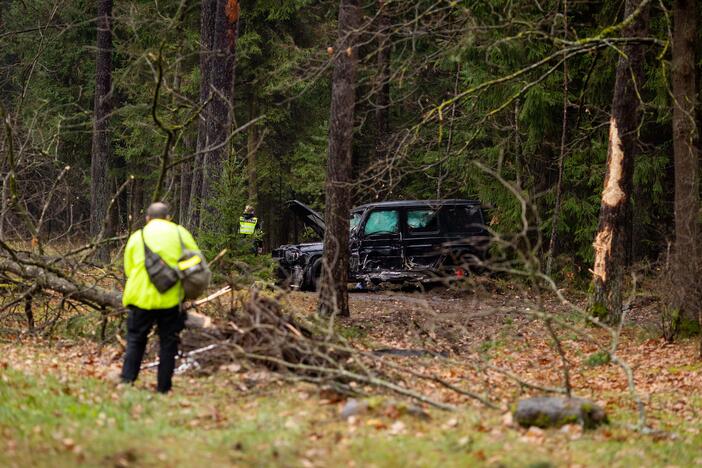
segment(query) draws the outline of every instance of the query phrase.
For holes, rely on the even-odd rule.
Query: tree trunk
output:
[[[259,129],[257,124],[253,124],[248,127],[247,138],[247,161],[248,183],[248,199],[250,204],[257,206],[258,197],[257,184],[256,155],[260,142]],[[257,99],[255,95],[251,95],[249,99],[249,122],[257,117],[258,110],[257,107]]]
[[[610,123],[606,172],[600,210],[598,230],[594,241],[595,259],[593,271],[593,283],[594,289],[591,305],[591,314],[613,323],[618,321],[621,315],[623,278],[626,247],[627,206],[630,200],[633,181],[634,160],[637,152],[636,139],[636,131],[641,113],[639,100],[636,87],[643,82],[644,46],[634,44],[625,46],[617,64],[615,85]],[[626,37],[641,37],[647,35],[648,7],[645,7],[623,32]],[[643,0],[626,0],[625,18],[633,14]]]
[[[675,0],[673,8],[672,78],[673,96],[673,133],[675,188],[675,240],[673,269],[673,307],[686,319],[701,320],[700,310],[698,278],[698,230],[699,193],[698,174],[698,158],[696,118],[696,102],[697,98],[695,65],[696,61],[695,48],[697,36],[697,9],[695,0]]]
[[[352,144],[354,118],[357,52],[355,48],[357,32],[360,21],[360,13],[359,0],[340,0],[339,21],[339,38],[335,50],[334,67],[332,77],[332,89],[326,182],[325,221],[326,227],[318,312],[322,315],[334,315],[349,316],[347,283],[349,266],[349,219],[351,204],[351,188],[350,183]]]
[[[238,33],[239,5],[238,0],[218,0],[214,26],[213,49],[212,60],[210,64],[211,82],[213,94],[207,121],[207,148],[203,165],[200,226],[203,225],[203,209],[207,211],[213,220],[218,217],[213,200],[217,194],[216,190],[222,177],[229,152],[229,144],[225,143],[230,133],[233,109],[233,98],[236,42]]]
[[[179,224],[186,226],[188,225],[188,215],[190,208],[190,193],[192,185],[192,179],[193,165],[192,160],[181,164],[180,182],[179,205]],[[190,145],[186,145],[187,148],[190,148]]]
[[[195,233],[200,227],[200,211],[202,195],[203,171],[206,150],[209,145],[207,128],[210,117],[210,106],[208,102],[211,96],[211,64],[213,57],[214,29],[217,5],[217,0],[202,0],[201,5],[200,32],[200,53],[199,57],[200,75],[200,85],[199,96],[201,111],[198,120],[198,133],[196,147],[196,155],[192,163],[191,186],[188,204],[187,227]]]
[[[377,64],[377,94],[375,115],[376,125],[376,142],[375,147],[376,157],[376,161],[385,159],[388,150],[389,118],[390,92],[390,53],[391,49],[390,34],[390,17],[387,10],[388,8],[384,0],[377,0],[379,13],[378,18],[377,41],[378,41]]]
[[[6,217],[9,210],[10,199],[9,192],[10,192],[9,187],[10,173],[8,169],[7,175],[5,175],[2,181],[2,188],[0,191],[0,240],[5,240],[6,236]]]
[[[133,232],[134,226],[140,226],[144,217],[146,191],[144,179],[136,177],[131,184],[131,192],[129,212],[130,218],[128,229],[128,232]]]
[[[94,101],[94,124],[92,140],[91,169],[91,199],[90,232],[92,236],[96,236],[105,224],[110,228],[113,223],[105,223],[108,215],[107,211],[110,200],[109,164],[110,158],[110,144],[109,121],[111,109],[112,41],[111,26],[112,0],[99,0],[98,5],[97,36],[96,83]],[[109,250],[104,246],[96,250],[96,256],[99,261],[109,261]],[[106,232],[104,237],[109,237],[112,233]]]
[[[552,218],[551,234],[549,242],[549,246],[546,255],[546,264],[545,271],[546,275],[551,276],[553,263],[553,259],[556,254],[556,249],[559,218],[560,214],[562,193],[563,169],[566,147],[568,123],[568,62],[564,52],[563,73],[563,99],[562,122],[560,149],[558,163],[558,174],[556,186],[556,196]],[[568,5],[567,0],[563,0],[563,29],[564,41],[567,40],[568,32]]]
[[[35,323],[33,311],[33,297],[31,293],[28,293],[25,298],[25,303],[24,308],[25,314],[27,321],[28,331],[33,332],[35,328]]]

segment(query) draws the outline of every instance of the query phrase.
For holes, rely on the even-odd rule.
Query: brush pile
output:
[[[362,395],[374,389],[388,391],[443,409],[452,410],[454,406],[428,396],[427,391],[434,393],[440,388],[453,395],[477,400],[489,407],[496,408],[495,404],[476,394],[448,382],[432,371],[432,361],[441,357],[436,354],[425,357],[421,366],[416,355],[388,358],[350,343],[335,331],[331,321],[312,316],[293,315],[285,309],[283,299],[253,288],[243,294],[231,292],[228,300],[220,298],[220,310],[226,309],[225,315],[215,319],[213,328],[197,328],[189,330],[183,336],[183,350],[203,349],[214,344],[215,348],[197,356],[200,372],[210,373],[232,364],[239,368],[253,369],[262,367],[289,380],[309,382],[340,394],[351,395]]]
[[[334,333],[324,333],[319,324],[299,317],[295,317],[284,309],[279,298],[266,296],[253,287],[246,295],[236,297],[232,296],[228,302],[228,309],[224,317],[216,320],[213,328],[195,328],[185,333],[183,339],[185,350],[199,348],[215,342],[220,344],[216,349],[198,360],[203,371],[212,371],[232,361],[241,362],[261,366],[278,373],[292,373],[306,380],[319,380],[336,370],[343,369],[351,355],[350,350],[339,341]]]

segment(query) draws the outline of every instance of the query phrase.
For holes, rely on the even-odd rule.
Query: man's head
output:
[[[253,205],[249,205],[246,205],[244,212],[245,214],[249,214],[251,215],[255,214],[255,211]]]
[[[170,211],[169,207],[166,203],[160,202],[153,203],[147,208],[146,217],[147,222],[156,219],[166,219],[166,220],[170,218]]]

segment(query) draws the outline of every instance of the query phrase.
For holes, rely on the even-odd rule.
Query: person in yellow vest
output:
[[[167,393],[171,388],[179,342],[179,335],[185,325],[185,315],[181,310],[181,303],[184,297],[183,288],[179,280],[163,293],[159,291],[152,281],[146,266],[147,249],[156,254],[170,267],[175,267],[181,255],[183,247],[195,251],[199,249],[193,237],[187,229],[170,221],[169,208],[165,203],[157,202],[148,206],[145,227],[131,235],[126,246],[124,256],[124,268],[127,279],[123,295],[123,304],[129,309],[127,323],[127,345],[121,377],[122,382],[131,383],[137,380],[150,331],[156,323],[160,342],[157,382],[157,392]]]
[[[246,205],[244,212],[239,220],[239,234],[252,239],[253,243],[252,249],[253,253],[261,253],[262,249],[260,223],[258,219],[255,215],[255,211],[253,205]]]

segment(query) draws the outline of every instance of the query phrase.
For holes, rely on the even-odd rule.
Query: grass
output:
[[[533,440],[524,440],[523,431],[507,428],[501,423],[501,415],[469,408],[455,414],[434,412],[428,422],[407,415],[396,419],[385,415],[379,410],[361,416],[353,423],[338,420],[337,405],[324,403],[312,387],[270,384],[253,393],[241,397],[230,380],[210,378],[180,379],[175,393],[166,397],[138,387],[118,389],[103,381],[91,378],[40,374],[31,376],[9,368],[0,377],[0,466],[17,466],[169,466],[203,464],[210,466],[238,465],[243,466],[336,466],[341,465],[374,466],[559,466],[573,463],[589,466],[627,466],[644,462],[649,466],[687,466],[702,462],[700,429],[702,423],[670,419],[668,423],[680,433],[678,441],[660,440],[615,427],[592,431],[573,441],[560,431],[549,431]]]

